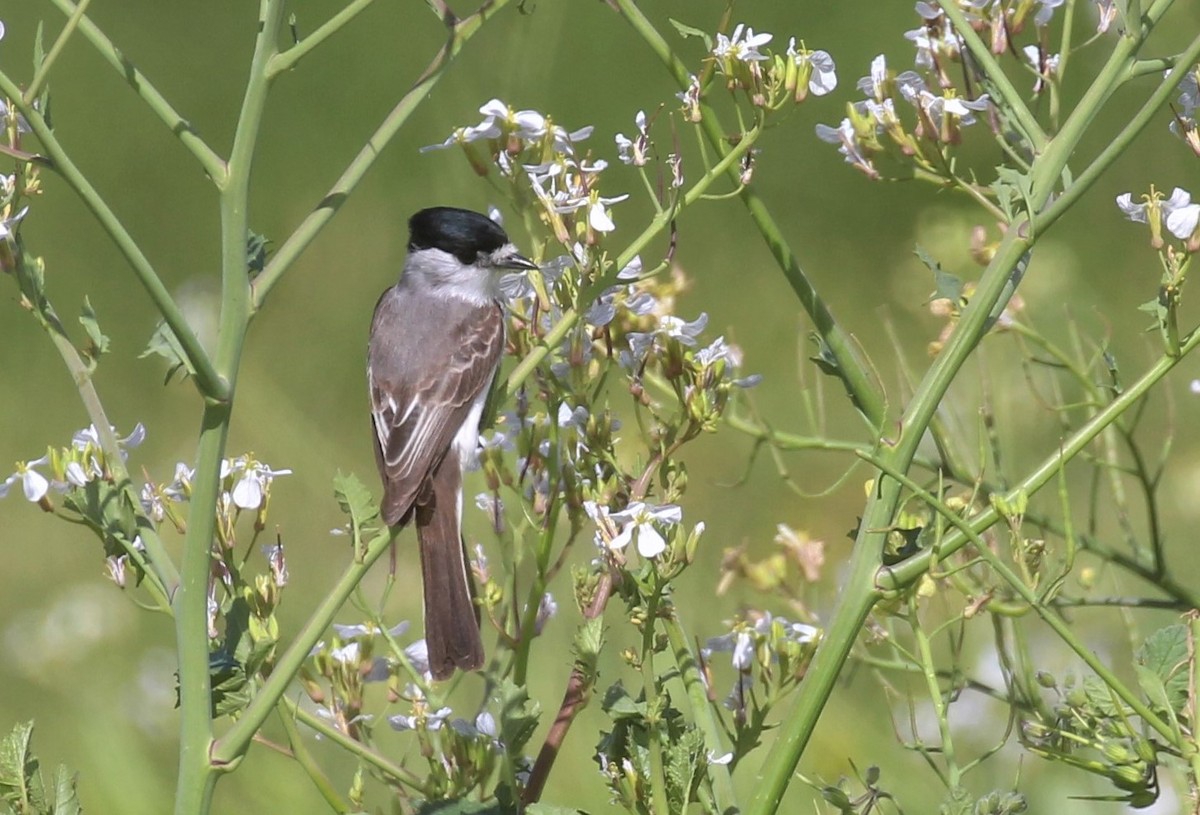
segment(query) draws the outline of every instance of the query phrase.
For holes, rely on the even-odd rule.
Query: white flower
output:
[[[254,460],[250,456],[244,455],[236,459],[222,461],[221,470],[222,480],[233,476],[235,482],[230,493],[234,504],[239,508],[245,510],[256,510],[260,508],[269,492],[271,483],[276,476],[292,474],[290,469],[274,470],[264,463]]]
[[[6,497],[12,485],[18,481],[22,483],[22,489],[27,500],[34,503],[40,502],[48,493],[51,482],[34,468],[38,466],[46,465],[49,461],[48,455],[32,461],[16,463],[16,471],[0,484],[0,499]]]
[[[1035,16],[1035,24],[1039,27],[1044,27],[1048,25],[1052,18],[1055,9],[1059,7],[1063,4],[1064,0],[1038,0],[1040,7]]]
[[[636,541],[638,551],[641,556],[647,558],[655,558],[667,549],[666,541],[656,528],[654,524],[671,525],[678,524],[682,518],[681,508],[676,505],[653,506],[640,502],[633,502],[623,510],[610,515],[611,521],[620,525],[620,530],[609,544],[610,548],[616,550],[622,549],[632,541]]]
[[[361,660],[360,644],[355,640],[339,648],[333,649],[330,653],[331,658],[344,666],[357,668]]]
[[[419,711],[415,714],[407,716],[399,715],[388,717],[389,725],[394,729],[401,731],[418,729],[423,723],[427,730],[439,730],[452,712],[449,707],[444,707],[434,712]]]
[[[832,56],[824,50],[810,51],[803,48],[797,50],[795,44],[795,37],[789,40],[787,55],[801,69],[811,66],[812,72],[808,80],[808,88],[814,96],[822,96],[834,90],[837,85],[836,67]]]
[[[1163,200],[1157,192],[1142,197],[1142,202],[1134,204],[1130,193],[1125,193],[1117,197],[1116,204],[1130,221],[1139,223],[1151,224],[1153,230],[1157,228],[1149,222],[1152,210],[1155,218],[1161,218],[1173,236],[1182,240],[1188,240],[1195,231],[1200,218],[1200,204],[1192,203],[1190,193],[1176,186],[1169,199]]]
[[[753,29],[746,27],[742,24],[738,24],[730,37],[718,32],[716,43],[712,51],[712,55],[722,60],[749,62],[765,61],[767,57],[758,51],[759,47],[767,44],[774,36],[768,33],[755,34]]]
[[[865,173],[869,178],[876,179],[880,177],[872,162],[866,155],[853,124],[849,118],[844,118],[837,127],[821,124],[815,125],[815,133],[819,139],[828,143],[839,145],[838,152],[844,156],[845,161]]]

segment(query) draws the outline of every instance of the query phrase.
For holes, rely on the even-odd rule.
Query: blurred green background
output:
[[[275,291],[250,332],[229,449],[296,472],[276,483],[272,510],[287,542],[291,577],[282,614],[285,628],[303,620],[349,555],[344,541],[327,533],[341,522],[329,482],[336,469],[352,471],[374,486],[363,369],[367,326],[375,299],[398,276],[411,212],[436,203],[484,209],[495,197],[456,151],[417,154],[459,125],[475,123],[479,105],[493,97],[546,112],[569,129],[596,124],[589,147],[614,165],[606,174],[606,194],[635,193],[614,210],[619,247],[650,213],[638,179],[615,161],[614,133],[631,131],[635,111],[673,105],[675,88],[656,60],[605,3],[532,0],[522,14],[510,7],[479,34],[331,224]],[[48,517],[15,495],[0,503],[0,636],[0,728],[34,717],[37,749],[46,767],[62,762],[79,771],[82,801],[88,812],[137,814],[169,811],[175,766],[172,630],[168,619],[142,614],[105,580],[95,539]],[[906,394],[896,354],[920,371],[941,325],[924,307],[933,285],[911,250],[919,242],[960,276],[977,274],[968,254],[970,227],[987,223],[967,202],[918,183],[871,183],[812,135],[815,122],[837,123],[874,54],[883,52],[898,68],[911,64],[912,48],[899,34],[917,24],[910,2],[747,3],[734,14],[784,47],[789,34],[835,55],[841,85],[832,95],[811,100],[764,137],[755,183],[827,301],[875,361],[896,409]],[[423,68],[441,40],[441,27],[422,3],[381,0],[272,89],[254,175],[251,227],[279,243],[318,202],[366,137]],[[181,300],[202,323],[218,292],[218,223],[214,191],[189,156],[80,36],[75,37],[51,77],[55,130]],[[863,469],[839,483],[849,461],[821,452],[787,457],[792,478],[815,497],[801,499],[783,483],[764,454],[739,486],[752,447],[746,438],[728,430],[692,446],[686,457],[691,477],[685,518],[708,523],[700,563],[677,589],[686,624],[701,638],[716,634],[742,606],[788,610],[738,587],[713,599],[723,549],[744,544],[754,558],[772,553],[776,523],[787,523],[827,542],[827,571],[812,606],[827,620],[862,499]],[[1030,320],[1064,341],[1068,311],[1092,335],[1110,334],[1112,348],[1130,378],[1158,351],[1136,306],[1155,295],[1159,272],[1143,231],[1123,222],[1112,201],[1120,192],[1197,185],[1195,158],[1168,133],[1166,112],[1086,199],[1040,243],[1023,290]],[[137,359],[157,321],[147,299],[111,243],[65,186],[50,173],[22,231],[32,252],[45,256],[50,297],[69,323],[87,294],[114,346],[98,371],[98,388],[120,432],[144,421],[150,437],[131,459],[132,471],[169,481],[176,461],[191,461],[199,407],[190,384],[162,387],[162,361]],[[711,336],[722,333],[745,349],[746,370],[765,375],[754,396],[763,415],[779,428],[806,431],[800,393],[820,378],[806,359],[808,322],[736,199],[693,208],[680,221],[678,262],[695,283],[678,308],[682,317],[708,312]],[[95,2],[89,14],[220,153],[228,150],[254,35],[256,4],[229,0],[192,3]],[[16,304],[14,285],[0,280],[0,462],[33,459],[89,422],[50,342]],[[826,781],[874,763],[911,812],[933,812],[943,792],[919,757],[896,747],[891,715],[905,733],[906,711],[863,672],[834,696],[801,769]],[[984,353],[1010,476],[1042,456],[1059,438],[1055,420],[1030,394],[1009,339],[992,338]],[[1181,431],[1163,489],[1167,535],[1177,553],[1189,547],[1200,515],[1192,361],[1170,379],[1171,412],[1155,397],[1152,422]],[[299,767],[258,746],[241,769],[219,785],[215,812],[324,812]],[[968,782],[978,792],[1010,786],[1019,773],[1036,811],[1091,812],[1099,806],[1067,797],[1112,792],[1102,783],[1063,773],[1011,749]],[[602,717],[594,704],[578,720],[545,800],[599,810],[608,799],[591,757]],[[0,67],[27,82],[36,25],[43,19],[52,40],[64,18],[45,0],[0,3]],[[578,615],[559,587],[560,607],[530,689],[549,711],[558,706],[570,662],[569,637]],[[669,16],[712,31],[725,4],[692,0],[645,4],[665,32]],[[1154,81],[1147,77],[1119,93],[1093,130],[1088,149],[1101,147]],[[1091,643],[1118,663],[1127,661],[1129,641],[1106,612],[1085,613]],[[861,426],[834,383],[824,382],[826,428],[835,437],[859,439]],[[403,570],[393,618],[420,620],[420,600],[412,550],[402,548]],[[1168,53],[1200,23],[1200,3],[1182,2],[1153,52]],[[996,709],[975,705],[957,719],[984,747],[1004,731]],[[1109,48],[1111,37],[1079,55],[1066,89],[1068,105]],[[343,4],[316,0],[294,3],[301,32],[309,32]],[[955,387],[947,404],[968,429],[976,425],[977,387]],[[354,765],[334,749],[315,747],[343,789]],[[812,791],[797,781],[783,811],[812,811]],[[997,162],[990,145],[967,155],[983,171]],[[759,754],[738,771],[740,789],[749,790]],[[1056,670],[1074,663],[1047,643],[1047,663]],[[696,65],[698,45],[669,38]],[[616,660],[605,667],[604,685],[624,674]],[[1170,617],[1143,620],[1143,634]],[[899,348],[882,327],[895,324]],[[480,517],[470,537],[486,535]]]

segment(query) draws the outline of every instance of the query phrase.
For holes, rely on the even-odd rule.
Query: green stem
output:
[[[227,402],[207,402],[200,437],[199,460],[194,478],[190,524],[184,546],[181,587],[176,599],[177,647],[179,652],[181,725],[179,777],[176,800],[176,815],[206,814],[217,771],[225,769],[230,762],[212,760],[213,733],[207,626],[207,607],[211,552],[215,526],[215,511],[220,489],[220,464],[225,450],[237,373],[250,312],[250,302],[246,255],[249,185],[254,149],[259,133],[269,85],[266,74],[267,63],[277,52],[277,37],[282,21],[284,0],[260,0],[258,29],[245,92],[228,165],[228,175],[220,196],[222,260],[222,302],[216,363],[228,384]]]
[[[707,752],[710,758],[715,759],[725,753],[719,724],[714,716],[706,687],[700,674],[697,660],[679,620],[677,607],[672,605],[661,619],[691,708],[693,722],[703,735]],[[728,764],[709,763],[708,777],[711,782],[716,812],[720,815],[737,811],[736,797]]]
[[[344,732],[301,708],[297,703],[284,696],[279,701],[289,715],[366,763],[374,767],[389,777],[419,793],[426,793],[421,780],[410,771],[389,761],[378,753],[362,743],[347,736]]]
[[[651,811],[653,815],[671,815],[667,798],[665,765],[663,759],[662,738],[664,729],[656,674],[654,670],[655,632],[660,599],[663,587],[657,584],[657,573],[656,584],[647,602],[646,618],[643,622],[643,637],[641,659],[641,669],[648,714],[646,718],[649,743],[651,778],[649,782],[652,789],[653,807]]]
[[[293,713],[286,709],[285,700],[281,700],[281,704],[277,708],[278,716],[286,734],[293,757],[309,777],[317,788],[322,797],[333,811],[340,814],[353,812],[350,806],[343,800],[306,747],[302,736],[296,726]]]
[[[973,545],[977,554],[997,573],[1097,675],[1119,697],[1150,726],[1170,742],[1175,743],[1175,735],[1170,725],[1155,714],[1139,695],[1127,687],[1091,650],[1084,645],[1066,622],[1038,599],[1034,591],[1028,587],[1027,583],[996,555],[989,544],[974,531],[971,524],[948,507],[945,503],[884,461],[864,456],[883,472],[899,482],[939,514]],[[945,549],[939,546],[939,558],[946,556]]]
[[[1155,90],[1121,130],[1077,177],[1074,183],[1059,196],[1035,218],[1034,224],[1038,231],[1043,231],[1058,220],[1094,183],[1116,160],[1126,152],[1133,141],[1150,122],[1173,94],[1189,68],[1200,56],[1200,35],[1196,35],[1181,54],[1175,67],[1159,84]]]
[[[829,308],[799,265],[796,258],[762,199],[751,186],[740,186],[740,166],[722,163],[733,183],[741,187],[739,194],[747,210],[788,282],[838,365],[838,373],[852,400],[873,428],[882,427],[886,417],[886,405],[883,393],[872,380],[868,363],[858,346],[837,322]],[[686,67],[675,55],[666,41],[633,0],[615,0],[620,12],[663,63],[683,90],[690,86],[690,75]],[[702,100],[700,125],[709,143],[718,155],[725,156],[737,150],[741,143],[731,149],[722,126],[713,109]]]
[[[235,762],[244,754],[255,734],[280,700],[312,649],[374,562],[390,548],[392,537],[381,533],[368,545],[363,558],[350,564],[334,586],[329,591],[287,649],[279,658],[270,676],[232,727],[215,742],[212,754],[215,764],[223,765]]]
[[[448,33],[448,40],[414,86],[402,98],[379,126],[322,200],[273,255],[262,272],[255,280],[252,288],[253,308],[258,310],[281,277],[339,210],[343,203],[385,148],[440,79],[444,71],[466,43],[494,13],[507,4],[510,0],[489,0],[475,13],[453,24]]]
[[[50,50],[46,54],[24,94],[24,100],[27,104],[32,105],[45,85],[51,69],[61,54],[66,44],[76,29],[85,11],[91,0],[82,0],[70,16]]]
[[[940,7],[991,84],[998,99],[996,104],[1013,115],[1024,133],[1034,154],[1041,153],[1048,143],[1049,139],[1025,103],[1021,94],[1013,85],[989,48],[970,24],[956,3],[948,3]]]
[[[74,191],[108,234],[129,264],[179,342],[189,363],[196,373],[196,383],[202,394],[210,399],[223,400],[229,397],[229,385],[218,374],[210,358],[147,258],[111,209],[74,163],[58,141],[40,113],[24,103],[19,91],[6,74],[0,71],[0,93],[8,97],[25,117],[50,161],[50,165]]]
[[[225,163],[200,137],[189,122],[179,114],[153,85],[89,18],[83,16],[79,24],[79,30],[100,54],[102,58],[112,66],[136,94],[180,141],[185,148],[194,156],[217,186],[222,187],[225,179]],[[71,0],[50,0],[66,15],[73,17],[78,11],[78,6]]]
[[[213,732],[211,688],[209,668],[208,601],[210,554],[216,523],[215,509],[220,491],[219,471],[228,429],[229,410],[225,404],[209,403],[203,413],[197,462],[190,501],[189,524],[183,547],[180,586],[173,599],[178,660],[180,731],[178,779],[176,788],[175,815],[207,815],[217,774],[209,759]]]
[[[372,4],[375,0],[354,0],[319,27],[311,34],[300,41],[287,50],[274,56],[269,63],[267,72],[268,78],[273,80],[276,76],[293,68],[297,62],[356,17],[360,13]]]
[[[91,374],[74,346],[62,332],[51,325],[46,325],[47,330],[79,392],[80,398],[97,433],[98,440],[105,456],[105,466],[135,513],[140,537],[145,548],[144,554],[131,547],[129,554],[147,573],[149,590],[162,610],[170,612],[170,598],[178,586],[179,575],[153,525],[140,510],[140,497],[134,488],[119,447],[116,437],[95,387]]]
[[[949,720],[948,706],[942,692],[937,674],[929,636],[921,626],[916,600],[910,599],[908,614],[917,647],[917,654],[926,685],[926,689],[937,720],[941,742],[937,752],[943,756],[946,766],[945,782],[950,790],[956,790],[961,782],[961,771],[956,756]]]
[[[1021,492],[1031,496],[1058,475],[1062,466],[1081,452],[1100,434],[1142,398],[1188,354],[1200,346],[1200,329],[1192,331],[1183,341],[1179,357],[1165,355],[1110,403],[1062,443],[1059,450],[1047,458],[1005,495],[1006,500],[1013,502]],[[884,568],[879,575],[879,587],[886,592],[893,592],[911,584],[925,574],[933,564],[933,552],[925,550],[894,566]],[[969,528],[976,534],[980,534],[1001,519],[999,512],[992,506],[974,515],[968,522]],[[959,531],[945,536],[938,548],[938,558],[941,559],[957,551],[969,542],[967,537]],[[1089,550],[1097,551],[1093,543],[1084,543]]]

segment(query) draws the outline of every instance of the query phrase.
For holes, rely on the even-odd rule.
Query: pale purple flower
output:
[[[876,179],[880,177],[871,160],[867,157],[857,132],[849,118],[844,118],[837,127],[821,124],[815,125],[815,133],[819,139],[831,144],[839,145],[838,152],[844,156],[845,161],[865,173],[869,178]]]
[[[1130,221],[1149,224],[1149,213],[1153,210],[1175,237],[1182,240],[1187,240],[1193,235],[1200,220],[1200,204],[1192,203],[1190,193],[1176,186],[1169,199],[1161,200],[1158,193],[1143,197],[1140,203],[1133,203],[1131,193],[1125,193],[1117,197],[1116,204]]]
[[[551,593],[547,592],[542,596],[535,619],[535,635],[540,635],[542,632],[546,623],[556,615],[558,610],[558,605]]]

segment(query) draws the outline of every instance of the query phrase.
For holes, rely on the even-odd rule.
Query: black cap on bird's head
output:
[[[421,210],[409,219],[410,236],[408,248],[410,252],[423,249],[436,249],[446,252],[465,264],[474,264],[482,257],[493,257],[495,253],[510,244],[509,238],[501,226],[486,216],[473,211],[450,207],[434,207]],[[520,268],[524,264],[514,264]]]

